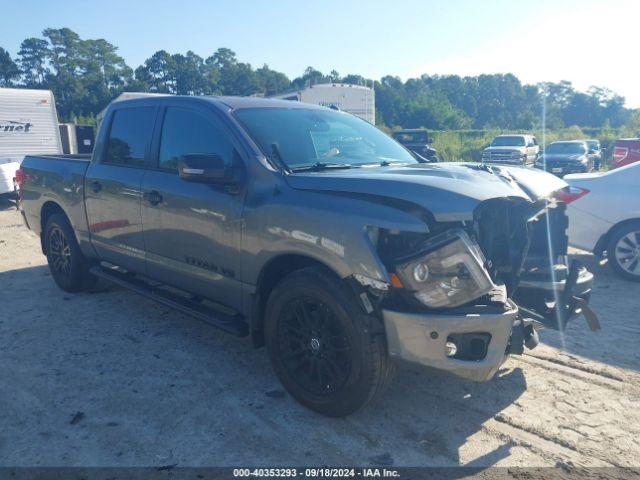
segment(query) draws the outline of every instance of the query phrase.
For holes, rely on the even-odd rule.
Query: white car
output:
[[[634,163],[629,165],[603,173],[571,174],[563,178],[569,185],[561,195],[568,204],[569,228],[569,242],[573,246],[590,251],[599,256],[603,256],[605,252],[612,269],[624,278],[640,282],[640,163]]]

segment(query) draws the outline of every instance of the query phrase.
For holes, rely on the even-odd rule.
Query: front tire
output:
[[[91,289],[97,281],[97,277],[89,273],[90,264],[82,253],[76,240],[74,232],[67,218],[62,214],[53,214],[47,221],[43,234],[45,250],[51,274],[57,285],[63,290],[69,292],[77,292]]]
[[[268,351],[274,370],[285,388],[298,402],[315,411],[331,417],[341,417],[351,414],[364,406],[389,383],[393,372],[393,365],[388,357],[382,326],[377,318],[364,313],[355,295],[337,278],[320,268],[308,268],[290,274],[277,285],[269,297],[265,314],[265,334]]]
[[[615,273],[628,280],[640,282],[640,221],[635,221],[619,227],[612,232],[609,238],[607,248],[607,256],[609,264]]]

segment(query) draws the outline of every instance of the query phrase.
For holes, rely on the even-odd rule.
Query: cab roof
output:
[[[326,110],[327,107],[295,101],[268,98],[256,97],[220,96],[193,96],[171,95],[155,95],[121,100],[117,102],[113,102],[110,106],[126,107],[128,105],[148,105],[161,104],[169,100],[182,100],[188,102],[207,102],[226,107],[234,110],[248,108],[270,108],[307,109]]]
[[[326,107],[289,100],[255,97],[223,96],[207,96],[205,97],[198,97],[200,98],[209,100],[216,103],[223,104],[232,109],[255,108],[292,108],[315,109],[326,109]]]

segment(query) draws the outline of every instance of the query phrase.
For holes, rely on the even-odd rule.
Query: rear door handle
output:
[[[152,205],[156,205],[162,202],[163,198],[161,194],[158,191],[154,190],[153,191],[145,192],[143,194],[143,199],[147,201]]]
[[[97,181],[93,181],[90,185],[90,188],[92,192],[97,193],[101,191],[102,189],[102,185],[101,183]]]

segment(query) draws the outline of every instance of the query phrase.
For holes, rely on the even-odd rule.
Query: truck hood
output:
[[[532,202],[549,197],[551,193],[567,186],[566,182],[545,172],[528,168],[488,166],[461,163],[433,164],[420,163],[404,166],[368,167],[340,170],[326,170],[315,172],[302,172],[289,175],[285,179],[291,187],[296,189],[332,193],[364,195],[370,198],[384,198],[401,200],[419,205],[432,213],[437,222],[473,220],[473,211],[481,202],[496,198],[517,198]]]

